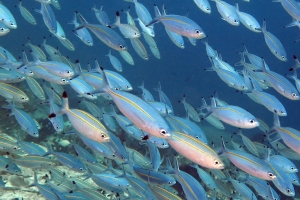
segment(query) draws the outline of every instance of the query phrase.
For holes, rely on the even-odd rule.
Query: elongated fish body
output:
[[[30,101],[27,95],[21,90],[20,89],[13,86],[9,84],[4,83],[0,83],[0,95],[4,97],[5,99],[10,100],[15,102],[19,102],[21,103]]]
[[[23,6],[22,5],[22,1],[20,0],[19,5],[18,3],[18,7],[19,9],[21,14],[26,21],[33,25],[36,25],[37,24],[35,19],[29,11]]]
[[[134,61],[132,57],[129,53],[128,51],[119,51],[119,52],[122,57],[128,64],[133,65],[134,65]]]
[[[137,38],[131,38],[130,41],[132,45],[132,46],[136,52],[142,59],[147,60],[148,60],[149,57],[148,56],[147,50],[146,49],[141,41]]]
[[[110,61],[113,66],[117,71],[122,72],[122,65],[118,59],[110,53],[112,52],[110,51],[109,50],[109,54],[105,55],[109,57]]]
[[[37,66],[34,66],[30,67],[30,70],[38,77],[46,80],[50,82],[62,85],[69,84],[69,80],[65,79],[50,73],[45,69],[43,67]]]
[[[1,23],[5,24],[5,25],[11,29],[15,29],[17,28],[17,24],[13,16],[9,10],[1,3],[0,4],[0,17]]]
[[[142,130],[154,136],[155,136],[167,139],[167,138],[171,138],[171,131],[168,125],[162,116],[152,107],[148,103],[136,96],[126,92],[122,91],[114,90],[109,87],[106,76],[101,69],[101,71],[103,78],[103,86],[102,90],[111,96],[111,97],[121,112],[138,127]]]
[[[0,69],[0,81],[3,83],[15,83],[23,81],[26,79],[22,74],[17,72],[18,71],[13,71],[4,69]]]
[[[122,37],[113,30],[103,25],[95,25],[87,23],[87,22],[80,13],[77,12],[77,15],[83,23],[82,27],[85,27],[89,29],[104,43],[108,46],[118,51],[125,51],[127,48],[127,46],[125,42]],[[81,26],[76,29],[79,30]]]
[[[288,14],[294,18],[294,19],[299,20],[300,20],[300,6],[297,1],[293,0],[273,0],[273,2],[281,2],[281,4]]]
[[[142,35],[141,34],[137,27],[133,25],[127,24],[122,24],[120,21],[120,15],[118,11],[116,13],[116,22],[111,26],[117,26],[125,38],[138,38]]]
[[[253,155],[243,151],[235,150],[231,150],[225,149],[225,145],[223,140],[222,145],[223,151],[222,151],[233,164],[240,169],[253,176],[260,178],[264,180],[272,180],[276,179],[276,177],[275,173],[269,166],[269,165],[262,160]]]
[[[264,72],[266,78],[267,84],[274,88],[277,92],[291,100],[299,100],[299,94],[296,88],[283,76],[275,72],[274,72],[267,69],[266,68],[264,63],[264,68],[261,70],[260,71]]]
[[[75,130],[76,130],[81,134],[90,139],[99,142],[108,142],[109,140],[109,134],[107,130],[97,119],[86,112],[78,109],[69,109],[68,97],[66,92],[64,92],[63,95],[63,106],[58,114],[67,114],[69,120],[73,126]],[[53,113],[49,115],[49,118],[55,117],[57,115]]]
[[[169,30],[169,29],[165,27],[165,29],[169,37],[175,45],[182,49],[184,49],[185,45],[184,47],[184,41],[182,36],[181,35]]]
[[[187,199],[192,200],[200,199],[207,200],[206,193],[204,189],[200,183],[191,175],[190,174],[180,170],[179,168],[177,158],[175,161],[174,171],[175,169],[175,174],[176,182],[177,180],[180,184],[182,188]]]
[[[212,176],[206,171],[199,167],[197,166],[199,165],[190,165],[190,166],[195,168],[197,171],[198,175],[204,184],[212,190],[215,190],[217,187],[214,181],[214,177],[213,179]]]
[[[253,192],[252,192],[250,188],[243,183],[237,180],[232,179],[229,175],[228,177],[227,177],[232,184],[235,189],[240,195],[246,199],[257,200],[257,198]]]
[[[41,14],[42,14],[44,22],[48,29],[55,33],[57,32],[57,22],[53,11],[49,4],[47,4],[41,3],[41,9],[39,10],[34,10],[37,12]]]
[[[212,149],[207,145],[200,140],[188,135],[184,133],[172,131],[173,135],[172,139],[167,140],[171,147],[176,151],[188,159],[195,163],[207,168],[216,169],[223,169],[224,165],[222,161],[213,149]]]
[[[175,184],[176,182],[174,178],[169,175],[162,173],[163,172],[154,171],[147,169],[141,168],[140,166],[135,165],[133,168],[134,172],[138,177],[146,182],[147,182],[147,178],[151,184],[160,185],[168,185],[170,186]]]
[[[154,56],[158,59],[160,59],[161,58],[159,50],[157,47],[150,46],[150,50]]]
[[[285,157],[280,155],[272,155],[274,156],[270,156],[270,158],[269,158],[271,162],[275,163],[279,166],[287,173],[297,173],[298,171],[297,167],[292,161]]]
[[[259,123],[253,115],[247,111],[240,107],[228,105],[226,106],[216,106],[215,100],[216,99],[212,98],[212,105],[210,111],[212,114],[220,120],[226,123],[236,127],[249,129],[252,128],[259,126]]]
[[[234,7],[235,6],[233,6],[229,4],[224,1],[218,0],[211,0],[216,2],[217,9],[220,14],[222,17],[222,19],[226,21],[230,24],[234,26],[239,26],[240,22],[239,16],[238,15]]]
[[[76,78],[70,80],[69,83],[70,85],[79,95],[89,99],[97,99],[97,96],[92,94],[87,94],[94,90],[95,89],[91,86],[80,77],[76,77]]]
[[[280,137],[288,147],[295,151],[295,152],[300,153],[300,132],[297,130],[293,128],[289,127],[281,127],[280,124],[279,117],[276,115],[274,115],[274,130],[278,133]]]
[[[245,27],[254,32],[261,32],[261,27],[260,25],[255,18],[251,15],[247,13],[239,11],[239,7],[237,2],[236,5],[236,11],[239,17],[240,21]]]
[[[93,10],[95,13],[96,17],[101,24],[105,26],[109,26],[111,23],[111,22],[107,15],[105,11],[101,10],[103,9],[103,6],[100,7],[100,10],[96,9],[95,5],[91,10]]]
[[[7,106],[3,106],[1,107],[9,109],[13,112],[10,114],[15,116],[15,118],[22,128],[25,131],[29,134],[34,137],[38,137],[39,136],[39,132],[36,124],[34,120],[29,114],[24,111],[20,109],[15,108],[15,106],[13,105],[9,105]]]
[[[270,50],[279,60],[283,61],[287,61],[287,55],[285,50],[282,44],[278,38],[271,33],[266,30],[266,21],[264,20],[262,28],[262,31],[264,35],[265,41],[267,45]]]
[[[93,40],[90,34],[86,28],[82,28],[78,30],[74,30],[74,34],[84,43],[89,46],[93,46]],[[81,25],[77,22],[77,18],[75,13],[73,20],[68,24],[74,24],[75,28],[75,29],[79,27]]]
[[[65,40],[66,38],[65,33],[62,27],[58,21],[56,21],[57,25],[57,31],[55,32],[51,30],[49,30],[50,32],[60,40]]]
[[[195,4],[204,12],[208,14],[212,13],[211,12],[211,7],[208,1],[209,0],[194,0]]]
[[[201,39],[207,36],[205,34],[201,27],[192,20],[184,16],[176,15],[161,15],[159,10],[155,4],[155,6],[156,18],[147,24],[145,26],[149,26],[155,23],[162,22],[165,27],[169,29],[169,30],[181,35],[184,36],[192,38]]]
[[[136,13],[138,16],[138,17],[142,22],[142,23],[146,25],[147,24],[152,20],[152,18],[148,10],[144,5],[140,3],[136,0],[132,0],[132,1],[135,5],[135,9]]]
[[[45,100],[45,94],[43,89],[40,85],[35,79],[30,77],[26,77],[26,81],[29,87],[35,96],[37,97],[41,100]]]

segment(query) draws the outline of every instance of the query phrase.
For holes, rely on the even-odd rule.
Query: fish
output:
[[[16,108],[14,104],[9,104],[11,105],[1,106],[4,108],[12,110],[10,116],[14,115],[15,117],[15,118],[22,128],[25,131],[30,135],[34,137],[38,137],[39,135],[39,133],[38,128],[34,120],[29,114],[24,111],[20,109]]]
[[[211,12],[211,7],[208,1],[206,0],[194,0],[195,4],[204,12],[208,14],[212,13]]]
[[[114,56],[111,54],[111,51],[108,52],[110,53],[105,56],[108,56],[110,61],[112,65],[117,71],[122,72],[122,65],[120,61]]]
[[[116,13],[116,22],[110,26],[114,27],[115,26],[119,28],[120,32],[122,33],[125,38],[138,38],[142,35],[141,34],[137,27],[129,24],[122,24],[120,21],[120,15],[118,11]]]
[[[79,29],[84,27],[89,29],[90,30],[104,43],[111,48],[116,50],[119,51],[125,51],[127,48],[127,46],[124,40],[115,31],[108,27],[103,25],[97,25],[89,24],[78,11],[75,12],[81,21],[82,23],[80,26],[75,29],[75,30],[79,30]]]
[[[12,85],[4,83],[0,83],[0,95],[4,97],[5,99],[10,100],[16,102],[24,103],[29,101],[29,97],[23,91],[16,87]]]
[[[155,23],[162,22],[165,27],[169,29],[169,30],[181,35],[184,36],[192,38],[201,39],[207,36],[205,34],[204,32],[200,26],[190,19],[184,16],[176,15],[161,15],[160,11],[156,5],[154,5],[155,12],[156,16],[152,21],[146,24],[146,26],[150,26]]]
[[[193,162],[201,166],[212,169],[222,169],[224,168],[224,164],[215,151],[206,144],[200,140],[193,137],[184,133],[173,131],[173,135],[171,139],[167,139],[167,140],[169,144],[174,150]]]
[[[182,36],[181,35],[169,30],[169,29],[165,27],[165,29],[169,37],[176,46],[182,49],[184,49],[185,45],[184,47],[184,41]]]
[[[22,5],[22,1],[20,0],[18,6],[19,9],[21,14],[26,21],[33,25],[36,25],[37,23],[33,15]]]
[[[236,127],[249,129],[254,128],[259,126],[259,123],[253,115],[247,111],[242,108],[241,107],[228,105],[229,106],[217,106],[214,96],[211,99],[211,105],[206,116],[202,117],[201,121],[202,120],[207,116],[211,114],[216,117],[220,120],[226,123]]]
[[[43,20],[48,29],[52,32],[55,33],[57,32],[57,21],[53,11],[49,4],[41,3],[41,7],[40,10],[36,9],[33,10],[39,13],[43,16]],[[51,1],[50,2],[51,4]]]
[[[90,139],[101,143],[102,142],[109,142],[109,133],[107,130],[97,119],[86,112],[78,109],[70,109],[69,106],[67,93],[64,91],[62,95],[63,99],[63,105],[59,112],[50,114],[49,117],[50,118],[56,117],[56,115],[63,114],[67,114],[69,120],[75,129],[81,134]]]
[[[107,15],[105,11],[101,10],[103,9],[103,6],[100,7],[100,11],[99,9],[96,9],[96,5],[90,10],[93,10],[95,13],[96,17],[100,23],[104,26],[110,26],[111,22]]]
[[[263,24],[261,31],[263,32],[265,40],[266,43],[271,52],[280,60],[283,61],[287,61],[287,55],[283,45],[282,44],[278,38],[274,35],[268,31],[266,29],[266,19],[265,21],[264,19]]]
[[[265,161],[260,159],[253,155],[243,151],[226,149],[225,144],[222,137],[222,148],[221,153],[225,154],[228,159],[237,167],[242,170],[251,175],[259,178],[265,180],[274,180],[277,178],[277,174],[273,171]]]
[[[89,46],[93,46],[93,40],[90,34],[86,28],[82,28],[78,30],[74,30],[73,33],[85,44]],[[75,29],[79,27],[81,25],[77,22],[77,18],[75,13],[73,20],[68,24],[74,24],[75,28]]]
[[[9,10],[9,9],[5,8],[7,7],[5,6],[1,3],[0,4],[0,17],[1,23],[2,23],[6,26],[11,29],[17,29],[17,24],[15,19],[12,14]]]
[[[220,14],[221,15],[223,20],[234,26],[239,26],[240,22],[240,20],[239,16],[236,11],[236,10],[233,6],[229,4],[224,1],[218,0],[211,0],[214,1],[216,3],[217,9]]]
[[[102,91],[110,95],[114,102],[117,106],[120,111],[138,127],[142,130],[154,136],[155,136],[167,139],[173,137],[170,129],[166,122],[160,114],[152,107],[148,103],[136,96],[132,94],[123,91],[115,90],[109,87],[108,81],[106,75],[101,68],[99,70],[103,77],[103,83],[101,87]]]
[[[236,3],[236,11],[239,17],[240,21],[245,27],[254,32],[261,32],[261,27],[260,25],[255,18],[251,15],[247,13],[243,12],[242,13],[239,9],[238,3]]]

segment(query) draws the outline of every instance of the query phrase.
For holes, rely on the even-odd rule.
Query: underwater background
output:
[[[163,25],[160,23],[155,25],[155,40],[161,55],[161,59],[157,59],[151,54],[150,49],[146,46],[149,57],[148,61],[143,60],[135,53],[127,38],[128,51],[132,56],[135,62],[134,67],[123,61],[119,53],[113,50],[112,54],[120,59],[123,65],[122,75],[133,85],[133,94],[140,95],[142,91],[137,87],[144,81],[146,87],[158,101],[158,93],[151,88],[157,88],[159,81],[163,90],[172,102],[174,110],[176,116],[185,117],[186,113],[182,104],[177,102],[185,95],[187,100],[195,109],[202,105],[201,97],[205,97],[209,104],[209,97],[217,91],[218,97],[231,105],[236,105],[242,107],[267,123],[271,128],[273,123],[273,114],[261,105],[254,102],[245,95],[228,86],[213,72],[203,70],[212,66],[205,51],[205,46],[200,40],[195,47],[185,38],[185,49],[180,49],[174,45],[166,33]],[[300,44],[293,41],[300,36],[300,32],[297,27],[286,28],[282,27],[291,22],[292,18],[288,15],[279,3],[273,3],[269,0],[251,0],[250,2],[238,1],[240,10],[252,14],[261,24],[265,18],[267,25],[267,29],[280,39],[288,55],[288,62],[283,62],[277,59],[270,51],[265,43],[263,34],[251,32],[242,25],[235,27],[222,20],[217,10],[214,2],[210,2],[212,9],[212,14],[206,14],[199,9],[192,0],[139,0],[150,12],[154,18],[154,2],[160,9],[163,2],[167,9],[167,13],[186,15],[200,25],[206,34],[208,43],[222,55],[223,60],[232,65],[240,60],[240,53],[243,49],[243,44],[247,47],[248,51],[264,58],[271,70],[283,75],[292,73],[288,71],[294,64],[293,55],[300,56]],[[120,0],[60,0],[61,10],[53,9],[57,20],[61,23],[67,37],[75,45],[76,51],[69,51],[54,37],[49,37],[50,33],[45,26],[39,13],[32,12],[37,21],[37,25],[33,26],[27,23],[22,17],[15,6],[19,2],[15,0],[3,0],[2,2],[13,14],[18,24],[18,29],[9,31],[10,33],[0,38],[0,45],[17,57],[21,56],[22,49],[28,51],[28,47],[24,46],[28,36],[33,44],[41,44],[45,35],[47,39],[47,43],[58,48],[62,55],[68,56],[73,63],[78,58],[83,69],[87,69],[87,62],[93,63],[96,58],[104,69],[113,70],[107,55],[110,49],[92,34],[94,43],[92,47],[85,45],[72,33],[74,26],[67,24],[74,17],[74,11],[79,11],[89,23],[98,23],[94,13],[91,9],[95,4],[99,8],[101,5],[113,23],[116,11],[125,10],[131,5],[131,14],[135,19],[134,4]],[[39,138],[33,138],[23,132],[24,141],[43,142],[49,137],[62,137],[55,134],[47,118],[48,108],[46,114],[39,110],[39,100],[33,97],[25,107],[26,111],[37,117],[42,127]],[[281,125],[285,127],[292,127],[300,131],[300,101],[292,101],[278,94],[274,89],[270,88],[267,92],[276,96],[285,107],[288,115],[280,118]],[[225,130],[217,130],[204,121],[199,125],[204,131],[210,142],[214,142],[215,146],[220,146],[220,134],[228,141],[237,128],[225,124]],[[20,128],[12,118],[7,118],[8,110],[0,108],[1,131],[7,134],[21,132]],[[256,141],[264,139],[263,133],[256,127],[255,129],[243,130],[244,134]],[[29,10],[39,7],[39,3],[32,0],[22,0],[23,5]],[[80,107],[76,98],[70,98],[70,108]],[[77,93],[68,86],[64,86],[70,97],[75,97]],[[183,166],[181,169],[195,175],[195,169]],[[15,85],[23,89],[23,91],[29,91],[22,81]],[[300,198],[300,186],[295,186],[296,197]],[[126,16],[121,11],[121,22],[126,23]],[[226,0],[230,4],[235,4],[236,0]],[[5,105],[5,99],[0,97],[1,104]],[[293,161],[300,169],[300,162]],[[285,196],[280,199],[292,199]],[[237,71],[243,67],[236,67]],[[293,84],[293,80],[289,79]]]

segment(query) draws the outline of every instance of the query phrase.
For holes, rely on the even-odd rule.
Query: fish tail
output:
[[[292,27],[298,25],[296,23],[298,22],[293,19],[294,20],[290,23],[284,26],[284,28],[287,28]]]
[[[68,24],[77,24],[78,23],[77,20],[76,14],[74,14],[74,17],[72,21],[68,22]]]
[[[141,85],[136,87],[143,89],[144,87],[144,80],[143,80]]]
[[[161,14],[158,7],[154,4],[155,18],[156,16],[156,18],[161,16]]]
[[[279,127],[280,127],[280,123],[279,116],[278,115],[274,113],[274,121],[273,122],[274,126]]]
[[[86,21],[88,20],[84,20],[86,19],[77,11],[75,11],[76,15],[77,15],[81,22],[81,24],[74,30],[78,30],[83,28],[84,27],[88,26],[90,24]]]
[[[238,3],[236,3],[236,7],[234,8],[236,8],[236,12],[239,12],[239,7]]]
[[[262,31],[265,32],[266,30],[266,20],[264,19],[262,27]]]
[[[112,25],[119,25],[120,23],[120,15],[119,11],[116,11],[116,20],[114,24]]]

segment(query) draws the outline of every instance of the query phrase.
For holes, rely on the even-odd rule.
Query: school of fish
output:
[[[86,1],[89,13],[75,2],[66,0],[15,0],[15,6],[5,0],[0,3],[0,39],[4,43],[0,47],[0,93],[2,120],[0,138],[0,199],[9,199],[6,195],[17,189],[24,192],[24,196],[11,196],[15,199],[36,199],[25,197],[25,192],[35,192],[38,199],[58,200],[75,199],[132,199],[163,200],[183,199],[194,200],[216,199],[275,200],[300,197],[298,170],[300,155],[300,132],[297,128],[281,126],[280,118],[289,119],[299,118],[299,107],[293,105],[294,110],[286,109],[289,103],[300,100],[300,80],[296,77],[300,63],[296,53],[290,55],[280,37],[271,33],[276,27],[267,26],[267,20],[258,21],[255,17],[260,10],[240,11],[254,3],[249,0],[237,2],[226,0],[189,0],[187,6],[197,8],[199,16],[217,13],[228,27],[237,30],[242,24],[253,36],[238,47],[239,60],[234,65],[222,58],[221,54],[210,45],[215,40],[207,35],[216,22],[211,22],[211,26],[203,28],[193,14],[174,14],[183,10],[176,11],[170,2],[152,2],[152,7],[144,0],[111,0],[110,4],[116,12],[105,12],[106,7]],[[202,67],[201,74],[204,81],[209,74],[215,79],[204,85],[212,93],[209,98],[203,97],[200,90],[193,96],[184,94],[178,99],[169,98],[171,92],[148,69],[145,75],[131,74],[140,85],[132,86],[126,73],[128,65],[142,67],[146,61],[156,59],[160,62],[165,58],[177,60],[171,51],[174,46],[189,52],[195,45],[204,47],[196,54],[203,54],[212,67]],[[280,26],[286,28],[296,26],[300,28],[300,2],[293,0],[270,0],[269,4],[280,1],[282,9],[277,15],[289,15],[293,22]],[[255,43],[256,34],[266,41],[258,45],[268,47],[274,61],[268,65],[269,58],[247,51],[247,42]],[[238,104],[221,100],[213,85],[214,81],[224,86],[222,94],[242,93]],[[292,57],[295,64],[279,74],[272,63],[286,63]],[[88,57],[85,47],[102,54],[103,60],[96,57],[85,64],[81,61]],[[270,128],[265,121],[255,116],[258,109],[272,117],[273,124]],[[18,33],[16,41],[4,42],[7,36]],[[254,105],[251,109],[244,107],[247,95]],[[73,12],[64,12],[66,4],[72,6]],[[65,21],[57,21],[56,15],[64,14]],[[175,73],[169,82],[181,81]],[[152,83],[142,80],[149,73]],[[189,103],[195,95],[199,104]],[[161,42],[161,35],[167,36],[170,40]],[[193,62],[182,57],[183,62],[187,65]],[[148,84],[159,86],[150,91]],[[40,44],[36,42],[36,34],[40,35]],[[48,33],[44,35],[39,34],[40,29]],[[185,113],[178,111],[178,107],[183,108]],[[20,39],[25,43],[15,44]],[[188,41],[193,46],[188,46],[184,41]],[[229,35],[223,31],[220,36]],[[70,58],[64,52],[71,52]],[[198,64],[196,71],[201,71]]]

